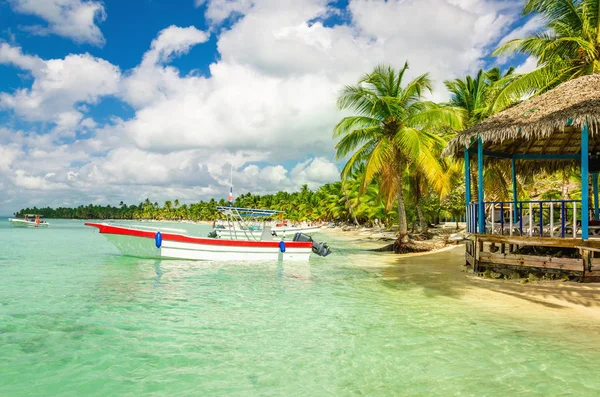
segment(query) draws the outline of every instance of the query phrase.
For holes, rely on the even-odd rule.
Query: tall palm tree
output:
[[[444,145],[444,141],[431,130],[444,124],[459,129],[462,125],[462,118],[460,112],[453,108],[440,106],[423,98],[424,92],[432,90],[432,83],[427,74],[419,76],[403,86],[403,78],[409,63],[405,63],[404,67],[398,71],[388,66],[378,66],[370,73],[361,78],[356,86],[345,86],[338,99],[338,107],[343,110],[351,110],[358,115],[345,117],[335,126],[333,133],[334,138],[341,138],[336,145],[336,159],[349,157],[341,175],[343,181],[357,165],[364,162],[366,166],[361,187],[362,193],[377,174],[381,181],[380,189],[385,199],[386,209],[390,208],[394,199],[398,201],[399,235],[400,241],[406,241],[408,232],[403,187],[403,180],[409,163],[415,163],[430,178],[436,178],[441,172],[441,167],[433,149]]]
[[[600,0],[526,0],[523,11],[524,15],[538,14],[544,17],[547,22],[544,31],[535,33],[528,37],[511,40],[494,51],[493,55],[503,55],[518,52],[537,58],[539,68],[525,75],[507,87],[506,94],[514,96],[522,96],[529,93],[540,94],[554,87],[562,82],[576,78],[584,75],[600,73]],[[501,96],[499,101],[504,101],[505,97]]]

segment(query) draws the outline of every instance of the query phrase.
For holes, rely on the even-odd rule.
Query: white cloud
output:
[[[538,67],[538,59],[535,57],[528,57],[523,64],[520,65],[515,68],[515,73],[523,74],[531,72],[537,69]]]
[[[9,0],[9,3],[16,12],[38,16],[47,22],[47,26],[40,26],[38,25],[26,27],[27,30],[35,34],[45,35],[50,33],[71,39],[78,43],[89,43],[100,46],[104,44],[105,40],[99,28],[96,23],[106,20],[106,14],[102,2],[91,0]]]
[[[132,70],[123,82],[122,97],[135,108],[140,108],[165,99],[178,92],[185,91],[191,92],[190,82],[194,87],[196,85],[192,82],[200,80],[191,76],[187,79],[180,78],[179,72],[176,68],[161,65],[169,61],[174,57],[187,53],[191,47],[197,44],[206,42],[209,38],[208,34],[199,30],[192,26],[185,28],[171,26],[159,32],[156,39],[152,41],[150,48],[144,55],[141,64]]]
[[[81,103],[94,104],[103,96],[114,94],[119,91],[120,69],[103,59],[94,57],[89,54],[71,54],[62,59],[43,60],[35,56],[23,55],[20,48],[12,47],[5,43],[0,46],[0,63],[11,64],[28,71],[33,75],[34,81],[31,87],[19,89],[12,94],[6,93],[0,93],[0,108],[12,109],[18,115],[28,120],[35,121],[41,121],[60,122],[62,115],[66,112],[73,114],[76,105]]]
[[[167,28],[160,31],[157,38],[152,41],[150,50],[145,53],[143,59],[142,64],[148,64],[153,65],[159,63],[164,63],[169,61],[173,55],[181,55],[187,53],[191,46],[208,41],[209,35],[206,33],[192,26],[183,28],[172,25]]]
[[[536,15],[531,18],[525,23],[512,30],[510,33],[503,37],[499,44],[503,44],[512,40],[526,37],[541,30],[546,26],[547,20],[543,17],[539,15]]]
[[[36,56],[24,55],[20,47],[14,47],[6,43],[0,43],[0,64],[5,64],[12,65],[24,70],[33,71],[38,71],[44,68],[45,64],[43,60]]]
[[[315,189],[324,184],[339,180],[340,176],[340,172],[335,164],[334,164],[326,158],[318,157],[298,164],[291,170],[291,175],[296,184],[299,185],[307,184],[310,189]]]

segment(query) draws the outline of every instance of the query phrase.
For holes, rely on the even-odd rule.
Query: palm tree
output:
[[[403,85],[403,78],[409,63],[405,63],[404,67],[397,71],[389,66],[378,66],[370,73],[361,78],[356,86],[345,86],[338,99],[338,108],[355,112],[359,115],[345,117],[335,126],[333,134],[334,138],[342,138],[336,145],[336,159],[342,159],[350,155],[341,175],[344,181],[357,165],[364,162],[366,167],[361,186],[362,193],[377,174],[381,179],[380,189],[388,210],[397,198],[399,223],[399,239],[402,243],[407,240],[407,225],[403,185],[403,181],[407,168],[407,164],[414,163],[430,178],[436,178],[441,172],[441,167],[431,148],[442,147],[445,142],[431,130],[443,125],[458,129],[462,127],[462,112],[450,107],[444,107],[423,99],[424,91],[431,91],[433,84],[426,73]]]
[[[506,102],[502,102],[498,99],[504,98],[508,102],[504,89],[513,82],[517,80],[521,76],[514,74],[514,67],[508,68],[504,73],[497,67],[485,71],[481,68],[474,77],[468,75],[463,79],[458,78],[453,80],[448,80],[444,82],[452,97],[448,105],[464,109],[465,113],[464,127],[467,128],[480,122],[497,112],[503,110],[502,106],[506,106]],[[509,101],[508,105],[512,105],[521,98],[513,98],[512,102]]]
[[[503,55],[518,52],[537,58],[539,68],[525,75],[507,87],[506,93],[515,96],[522,96],[529,93],[540,94],[554,87],[562,82],[586,75],[600,73],[600,0],[526,0],[523,11],[523,15],[539,14],[544,17],[547,22],[545,30],[524,38],[514,39],[500,46],[492,55]],[[501,102],[506,98],[500,97]]]
[[[451,94],[450,105],[464,109],[466,117],[464,121],[465,127],[470,127],[486,119],[504,108],[507,104],[511,105],[517,102],[520,98],[509,95],[508,87],[522,76],[514,74],[514,68],[510,68],[503,73],[496,67],[485,71],[481,68],[475,76],[467,76],[463,79],[455,79],[444,82]],[[509,168],[502,164],[495,164],[487,167],[485,171],[485,179],[486,193],[499,200],[507,199],[510,177]],[[476,193],[477,185],[476,173],[472,173],[471,185]]]

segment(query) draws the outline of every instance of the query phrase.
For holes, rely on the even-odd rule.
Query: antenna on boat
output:
[[[230,187],[230,191],[228,196],[229,206],[233,206],[233,186],[232,182],[233,178],[233,165],[231,165],[231,170]]]

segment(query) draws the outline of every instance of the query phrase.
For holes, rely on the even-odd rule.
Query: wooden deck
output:
[[[600,239],[594,239],[584,240],[580,238],[553,238],[541,237],[471,234],[468,238],[466,245],[466,263],[472,267],[475,272],[481,272],[488,269],[511,268],[525,272],[528,269],[535,269],[542,272],[549,270],[574,274],[580,277],[583,282],[595,282],[600,281]],[[518,248],[527,246],[536,247],[569,248],[579,252],[580,258],[569,258],[546,256],[529,255],[518,253]]]

